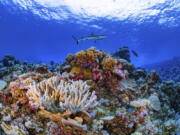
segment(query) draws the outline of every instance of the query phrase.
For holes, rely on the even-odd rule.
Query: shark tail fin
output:
[[[78,45],[79,43],[78,39],[74,36],[72,34],[72,37],[76,42]]]

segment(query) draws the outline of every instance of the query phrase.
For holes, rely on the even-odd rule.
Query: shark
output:
[[[72,35],[72,37],[76,42],[78,44],[82,41],[90,40],[94,40],[95,43],[97,40],[101,40],[107,38],[107,36],[105,35],[96,35],[93,33],[90,34],[90,35],[79,38],[76,37]]]

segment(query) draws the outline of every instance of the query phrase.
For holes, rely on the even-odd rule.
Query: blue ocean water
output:
[[[18,59],[27,61],[38,62],[48,62],[52,60],[58,62],[62,62],[67,55],[73,53],[95,46],[96,48],[112,53],[116,51],[119,47],[128,46],[131,50],[135,50],[139,55],[139,57],[132,57],[132,62],[136,65],[144,65],[169,59],[175,56],[180,56],[180,0],[153,0],[149,1],[145,0],[86,0],[12,0],[0,0],[0,58],[7,54],[16,56]],[[96,42],[90,41],[84,41],[77,45],[75,41],[73,40],[72,35],[79,37],[89,35],[91,33],[106,35],[107,38]]]

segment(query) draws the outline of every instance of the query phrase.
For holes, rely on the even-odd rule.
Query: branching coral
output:
[[[46,109],[55,112],[61,112],[68,111],[73,113],[81,111],[86,112],[90,108],[96,107],[95,106],[99,103],[96,101],[96,97],[95,92],[90,93],[89,88],[90,88],[86,83],[81,80],[77,81],[66,81],[61,79],[56,76],[51,78],[50,78],[39,83],[34,82],[32,86],[31,84],[30,87],[27,93],[27,95],[29,99],[30,104],[34,107],[36,107],[42,109]]]
[[[5,97],[8,94],[12,95],[13,101],[14,102],[18,102],[25,103],[27,100],[26,93],[30,85],[33,84],[34,81],[38,81],[38,82],[43,80],[52,76],[54,74],[47,73],[49,74],[42,74],[31,72],[29,73],[23,74],[21,75],[15,80],[11,82],[10,81],[9,88],[10,89],[9,93],[4,93]]]

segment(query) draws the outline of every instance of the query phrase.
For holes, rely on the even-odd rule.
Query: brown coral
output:
[[[92,70],[94,68],[99,64],[99,60],[101,60],[105,55],[105,53],[101,51],[96,50],[96,48],[90,48],[90,49],[83,51],[78,52],[73,58],[69,56],[67,60],[68,60],[68,63],[72,66],[78,66],[86,68],[88,67],[89,68]]]
[[[88,80],[92,78],[92,72],[88,69],[83,68],[79,67],[75,67],[77,66],[73,67],[70,73],[72,75],[73,75],[75,80],[79,79],[83,79]]]
[[[113,58],[109,57],[105,57],[107,58],[104,58],[102,62],[102,66],[103,70],[108,71],[113,71],[117,63],[117,60]]]
[[[133,127],[133,123],[128,120],[128,118],[124,117],[126,116],[120,115],[118,116],[117,116],[111,120],[109,120],[105,121],[105,130],[106,128],[109,132],[114,134],[115,135],[128,135],[133,132],[133,128],[131,127]]]
[[[145,122],[146,115],[147,116],[148,116],[148,112],[146,108],[147,107],[140,107],[136,109],[132,114],[132,115],[131,119],[136,123],[136,127],[138,127]]]

